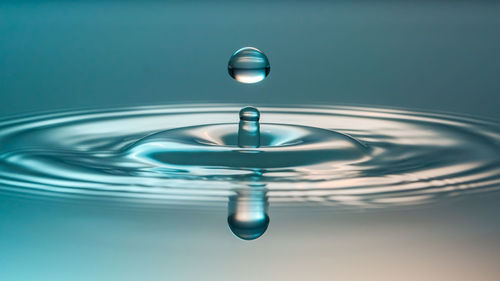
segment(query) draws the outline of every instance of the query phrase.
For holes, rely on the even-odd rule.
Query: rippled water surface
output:
[[[462,196],[469,193],[490,191],[500,188],[500,127],[497,122],[450,115],[364,107],[325,106],[295,107],[261,107],[261,145],[257,148],[242,148],[237,146],[238,112],[241,107],[230,105],[179,106],[145,107],[58,113],[18,118],[0,122],[0,186],[4,191],[18,193],[39,193],[49,196],[78,196],[134,200],[147,203],[165,203],[207,205],[226,202],[230,196],[257,184],[266,190],[270,202],[279,205],[329,205],[341,207],[378,207],[390,205],[418,204],[446,197]]]

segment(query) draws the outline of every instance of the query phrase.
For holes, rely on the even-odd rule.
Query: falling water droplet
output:
[[[238,146],[243,148],[248,147],[252,148],[256,148],[260,146],[260,126],[259,121],[260,117],[260,113],[257,108],[251,107],[246,107],[241,109],[239,113],[240,120],[239,124],[238,137]]]
[[[260,82],[267,77],[270,71],[270,66],[269,61],[267,57],[264,53],[257,49],[252,47],[245,47],[236,51],[231,57],[228,64],[228,71],[231,76],[232,77],[239,82],[248,84]]]

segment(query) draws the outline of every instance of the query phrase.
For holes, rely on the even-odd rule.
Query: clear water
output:
[[[270,69],[270,64],[268,59],[266,55],[261,51],[253,47],[245,47],[236,51],[230,58],[228,65],[228,71],[231,77],[232,77],[239,82],[247,84],[257,83],[265,79],[269,75]]]
[[[260,113],[257,108],[251,107],[245,107],[240,110],[239,115],[240,119],[238,129],[238,147],[244,148],[247,147],[253,148],[257,148],[261,145],[260,138],[261,140],[260,127],[260,122],[259,124],[260,117]]]
[[[260,107],[261,115],[254,108],[245,108],[238,114],[240,107],[219,105],[175,106],[72,112],[14,119],[1,123],[0,137],[3,141],[0,150],[0,182],[3,191],[38,194],[49,196],[108,198],[144,204],[172,204],[190,206],[228,206],[229,226],[242,239],[254,239],[262,235],[269,223],[268,204],[278,207],[305,206],[328,206],[337,210],[425,204],[448,197],[459,197],[496,190],[500,182],[500,127],[493,122],[448,115],[363,107]]]
[[[7,168],[4,159],[0,171],[9,174],[0,185],[0,281],[91,280],[148,281],[181,280],[253,280],[446,281],[498,281],[500,274],[500,194],[493,166],[435,180],[430,173],[417,172],[436,169],[438,161],[455,158],[457,163],[466,163],[476,147],[485,158],[470,164],[485,167],[496,151],[484,156],[485,147],[494,145],[500,116],[499,52],[500,5],[491,1],[299,1],[295,2],[255,1],[220,1],[209,3],[198,1],[6,1],[0,2],[0,38],[9,38],[0,44],[0,119],[3,128],[34,124],[14,137],[21,141],[14,146],[12,134],[0,139],[0,151],[7,146],[19,150],[28,161]],[[261,185],[258,173],[241,180],[246,186],[224,190],[225,196],[195,196],[213,188],[211,179],[200,181],[194,189],[170,190],[157,172],[125,185],[126,167],[110,165],[105,157],[87,158],[95,153],[97,135],[132,145],[152,134],[179,127],[210,125],[214,119],[175,124],[160,124],[117,122],[123,128],[96,121],[88,133],[83,126],[61,126],[80,123],[68,118],[104,114],[102,120],[112,120],[109,114],[128,115],[130,109],[51,113],[76,108],[114,108],[124,106],[179,104],[194,103],[238,103],[218,122],[230,125],[220,134],[231,138],[222,140],[236,148],[240,105],[288,103],[294,111],[304,105],[365,104],[371,118],[317,123],[312,118],[280,119],[281,127],[298,136],[297,126],[324,129],[345,129],[344,134],[365,144],[367,138],[346,131],[357,127],[371,133],[371,124],[389,123],[386,129],[375,125],[373,131],[391,135],[383,141],[389,147],[415,147],[415,156],[429,147],[440,147],[440,140],[458,139],[441,147],[444,155],[428,153],[421,164],[407,156],[383,170],[372,171],[382,191],[365,194],[353,178],[351,190],[339,188],[335,197],[321,196],[329,187],[312,190],[298,186],[280,192]],[[273,62],[273,76],[251,86],[232,81],[225,71],[230,54],[245,44],[261,47]],[[264,222],[266,210],[270,220],[266,232],[254,241],[244,241],[233,236],[226,218],[245,209],[265,212],[240,213]],[[32,142],[40,147],[42,139],[46,143],[40,151],[51,151],[53,162],[40,158],[40,152],[27,153]],[[421,192],[436,190],[427,200],[404,195],[403,185],[410,193],[418,191],[418,182]],[[450,153],[445,148],[463,144],[464,134],[471,137],[465,146],[468,153]],[[114,137],[132,128],[143,127],[131,140]],[[268,108],[262,108],[261,126],[269,128],[271,122]],[[379,181],[383,173],[390,182],[393,170],[399,185],[384,185]],[[418,110],[452,112],[465,115],[417,113]],[[103,184],[113,174],[125,176],[120,181]],[[141,158],[150,166],[166,164],[150,158]],[[463,118],[467,114],[495,118],[491,121],[480,118]],[[42,170],[61,166],[66,173]],[[39,133],[52,126],[57,135]],[[104,141],[103,151],[118,152]],[[69,146],[68,162],[59,155]],[[409,110],[384,110],[379,107],[403,107]],[[354,107],[347,107],[353,115],[363,114]],[[157,195],[169,189],[171,199]],[[390,112],[404,112],[379,121]],[[59,141],[79,144],[54,146]],[[422,141],[419,136],[442,137]],[[416,130],[410,130],[414,112]],[[20,114],[35,113],[30,120]],[[270,145],[263,138],[261,150]],[[369,149],[367,161],[375,157]],[[74,135],[74,141],[63,136]]]

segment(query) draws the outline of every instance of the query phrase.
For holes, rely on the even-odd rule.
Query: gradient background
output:
[[[32,112],[86,108],[188,103],[295,104],[361,104],[470,114],[490,118],[500,118],[500,3],[484,1],[271,1],[218,1],[213,3],[197,1],[1,1],[0,6],[0,118]],[[107,206],[101,202],[49,201],[0,193],[0,280],[396,280],[500,280],[500,194],[493,193],[446,201],[428,206],[375,211],[341,212],[326,208],[271,209],[271,224],[267,234],[252,243],[233,238],[225,223],[226,209],[145,208]],[[241,85],[231,79],[226,70],[229,55],[242,46],[254,46],[264,51],[271,61],[270,77],[257,85]]]

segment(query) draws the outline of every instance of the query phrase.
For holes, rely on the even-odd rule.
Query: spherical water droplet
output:
[[[270,66],[269,61],[265,54],[259,50],[255,48],[251,47],[245,47],[236,51],[231,57],[228,64],[228,70],[230,75],[236,80],[242,83],[256,83],[261,81],[267,77],[270,71]]]

